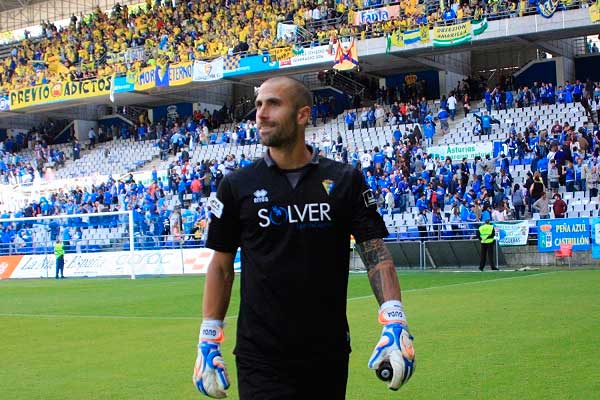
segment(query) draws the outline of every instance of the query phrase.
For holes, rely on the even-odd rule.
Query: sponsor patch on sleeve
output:
[[[376,207],[377,203],[373,192],[370,188],[362,193],[363,199],[366,207]]]
[[[208,205],[210,206],[212,214],[218,218],[221,218],[223,212],[224,206],[222,202],[216,197],[211,197],[208,201]]]

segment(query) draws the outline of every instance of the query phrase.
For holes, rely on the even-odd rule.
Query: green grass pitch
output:
[[[417,369],[411,381],[398,392],[390,392],[366,366],[371,350],[379,338],[380,328],[377,322],[377,308],[365,274],[354,274],[350,276],[348,310],[353,349],[346,399],[511,399],[599,399],[600,393],[600,270],[548,271],[535,272],[465,273],[416,272],[400,273],[404,302],[417,353]],[[201,300],[204,278],[196,276],[136,279],[88,279],[0,281],[0,399],[84,400],[95,399],[202,399],[192,384],[191,377],[201,313]],[[238,306],[238,279],[229,312],[224,354],[233,381],[228,398],[237,399],[235,373],[232,351],[235,335],[235,318]]]

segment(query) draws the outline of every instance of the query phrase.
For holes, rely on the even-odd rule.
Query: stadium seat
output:
[[[571,261],[573,253],[572,244],[566,243],[562,243],[561,242],[559,250],[554,251],[555,261],[555,266],[560,259],[563,263],[567,259],[569,268],[571,268]]]

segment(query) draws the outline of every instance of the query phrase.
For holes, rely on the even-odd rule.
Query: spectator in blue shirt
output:
[[[456,13],[452,7],[449,7],[445,9],[443,13],[443,19],[446,21],[450,21],[456,19],[457,17]]]
[[[571,161],[567,161],[566,164],[564,171],[565,183],[567,193],[568,192],[575,192],[575,170]]]
[[[425,125],[423,129],[425,138],[428,146],[432,146],[433,144],[433,138],[435,134],[435,127],[430,120]]]
[[[442,130],[442,134],[446,134],[448,132],[449,128],[448,121],[449,115],[448,111],[444,108],[441,108],[437,116],[440,122],[441,130]]]
[[[484,98],[486,106],[488,113],[491,112],[492,104],[492,94],[490,88],[488,87],[485,92],[484,94]]]
[[[345,122],[347,126],[347,130],[352,131],[354,131],[354,125],[356,118],[356,113],[353,111],[348,111],[345,116]]]

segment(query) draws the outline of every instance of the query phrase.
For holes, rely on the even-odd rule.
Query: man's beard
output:
[[[278,148],[282,148],[291,146],[296,140],[297,133],[296,135],[298,125],[292,118],[287,124],[283,126],[278,124],[274,125],[267,125],[265,126],[271,128],[271,132],[267,135],[261,135],[259,130],[259,135],[261,143],[265,146],[269,147]]]

